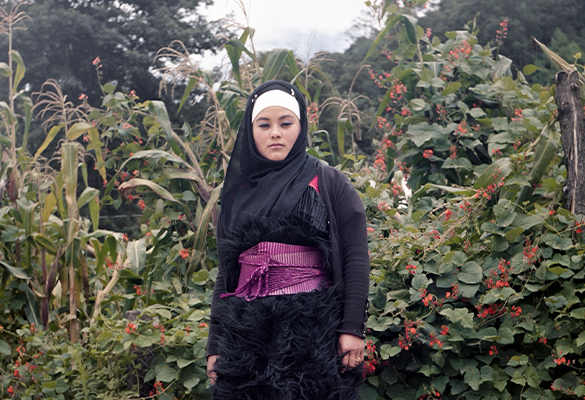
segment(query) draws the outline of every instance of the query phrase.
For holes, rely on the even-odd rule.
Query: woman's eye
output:
[[[283,122],[281,125],[281,126],[286,127],[290,126],[291,124],[292,126],[292,122]]]
[[[258,126],[261,128],[268,128],[269,126],[269,124],[265,123],[263,123]]]

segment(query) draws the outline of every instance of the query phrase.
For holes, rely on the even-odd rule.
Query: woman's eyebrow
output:
[[[278,116],[278,120],[281,120],[287,118],[291,118],[294,116],[291,114],[286,114],[279,117]],[[267,117],[260,117],[260,116],[256,118],[255,121],[265,120],[267,121],[271,119]]]

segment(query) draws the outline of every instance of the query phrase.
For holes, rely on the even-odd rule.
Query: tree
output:
[[[18,49],[23,58],[29,61],[27,65],[28,91],[39,91],[46,79],[56,79],[70,100],[85,94],[93,105],[98,105],[102,94],[94,64],[101,64],[101,77],[104,82],[112,82],[125,91],[134,90],[138,97],[144,99],[158,98],[159,79],[151,73],[156,52],[176,40],[180,40],[191,54],[199,54],[205,50],[214,50],[221,44],[207,20],[196,11],[198,6],[211,4],[212,0],[171,0],[163,2],[151,0],[129,0],[125,1],[103,0],[92,1],[76,0],[36,0],[24,9],[34,22],[27,24],[27,29],[14,34],[14,47]]]

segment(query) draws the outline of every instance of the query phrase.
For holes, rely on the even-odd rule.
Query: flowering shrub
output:
[[[379,361],[368,373],[362,399],[459,399],[582,398],[585,394],[585,376],[583,369],[585,315],[580,288],[585,283],[583,219],[563,208],[562,188],[566,175],[555,116],[556,108],[550,89],[540,86],[528,87],[520,71],[515,79],[508,73],[509,60],[495,52],[496,47],[479,45],[473,31],[450,32],[446,42],[428,38],[407,9],[389,8],[389,26],[381,35],[393,31],[399,47],[384,51],[399,63],[388,76],[375,72],[376,78],[387,91],[378,110],[383,132],[402,131],[401,137],[388,136],[396,145],[386,149],[387,170],[406,174],[413,193],[408,203],[394,195],[377,171],[355,181],[362,193],[369,220],[372,275],[370,316],[368,322],[368,341],[379,350]],[[399,92],[405,105],[395,106],[397,79],[407,88]],[[506,36],[507,21],[503,22],[494,42],[497,47]],[[380,211],[380,201],[398,206]]]

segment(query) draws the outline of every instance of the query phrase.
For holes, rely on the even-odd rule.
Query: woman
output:
[[[217,234],[220,265],[212,300],[208,352],[208,371],[213,399],[295,400],[302,399],[358,399],[364,348],[363,341],[369,282],[369,262],[365,213],[356,190],[341,172],[323,164],[306,153],[308,128],[306,102],[297,87],[283,81],[269,81],[259,86],[250,96],[230,161],[221,197],[221,211]]]

